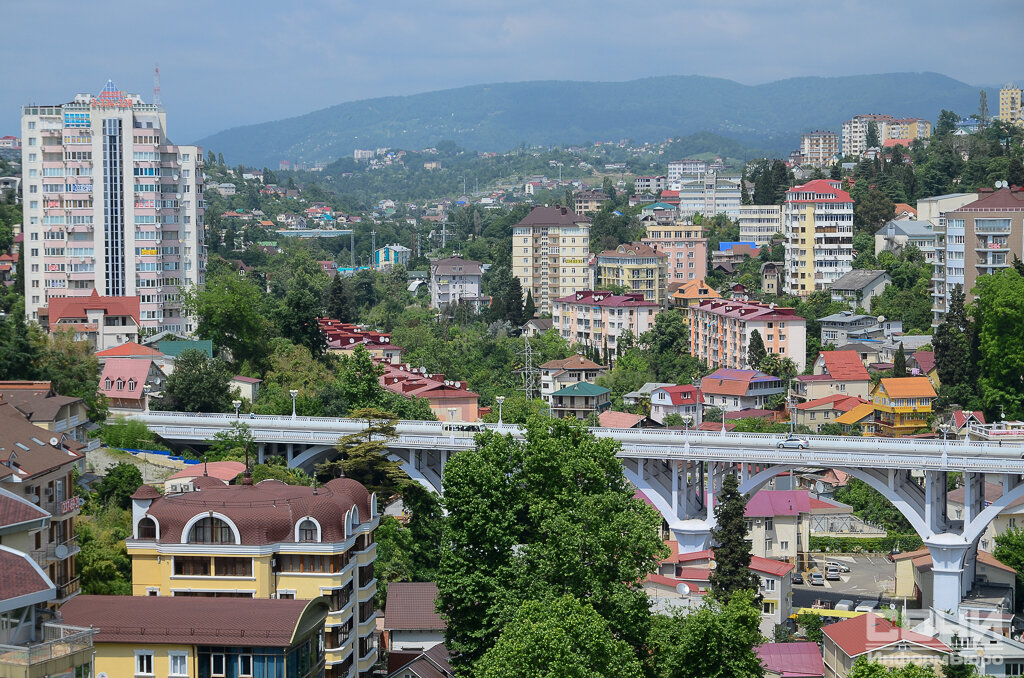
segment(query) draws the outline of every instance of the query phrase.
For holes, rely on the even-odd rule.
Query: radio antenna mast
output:
[[[153,95],[153,104],[159,109],[163,110],[161,95],[161,89],[159,77],[159,67],[156,65],[154,74]]]

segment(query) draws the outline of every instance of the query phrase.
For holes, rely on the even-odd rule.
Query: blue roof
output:
[[[202,352],[208,357],[213,357],[213,347],[212,340],[197,340],[193,341],[177,340],[160,340],[156,349],[165,355],[177,357],[184,351],[190,349],[198,350]]]

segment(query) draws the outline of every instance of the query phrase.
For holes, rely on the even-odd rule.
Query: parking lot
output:
[[[889,596],[895,587],[895,566],[887,560],[883,554],[863,556],[849,556],[814,554],[817,568],[810,570],[824,573],[824,564],[826,560],[846,564],[852,571],[848,573],[840,573],[840,581],[825,581],[825,586],[811,586],[807,571],[804,574],[805,584],[793,584],[793,608],[810,607],[817,598],[835,603],[843,599],[852,600],[856,605],[868,600],[887,605],[890,601]]]

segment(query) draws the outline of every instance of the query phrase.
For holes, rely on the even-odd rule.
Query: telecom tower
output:
[[[513,370],[515,374],[523,375],[523,387],[517,390],[523,391],[528,399],[532,401],[534,397],[534,393],[536,389],[537,376],[540,370],[533,365],[533,352],[532,347],[529,341],[529,337],[524,334],[524,349],[516,354],[522,361],[523,367],[519,369]]]
[[[161,110],[163,109],[161,95],[161,89],[159,77],[159,67],[156,65],[154,74],[153,97],[153,103],[157,108]]]

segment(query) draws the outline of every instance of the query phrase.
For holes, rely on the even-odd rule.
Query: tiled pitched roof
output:
[[[966,424],[972,415],[982,424],[986,423],[983,411],[968,412],[961,410],[957,410],[953,412],[953,419],[955,427],[959,430]]]
[[[437,611],[435,601],[438,595],[437,585],[432,582],[392,582],[388,587],[384,619],[384,630],[445,630],[445,622]]]
[[[62,408],[67,405],[83,401],[82,398],[54,394],[49,381],[37,382],[9,382],[0,382],[0,398],[12,404],[32,422],[50,422],[54,421]]]
[[[199,639],[222,646],[286,647],[290,645],[304,615],[327,617],[328,605],[323,598],[312,600],[154,596],[119,596],[79,595],[63,605],[61,611],[65,622],[76,626],[95,627],[99,630],[93,641],[101,643],[159,644],[192,645]]]
[[[703,377],[700,388],[703,393],[709,393],[741,396],[746,394],[752,382],[777,381],[781,387],[781,382],[778,378],[756,370],[746,370],[721,368],[707,376]]]
[[[441,643],[420,654],[409,662],[388,674],[387,678],[409,678],[410,674],[418,678],[450,678],[455,675],[454,670],[450,663],[451,654],[445,644]]]
[[[555,299],[554,302],[583,304],[590,306],[613,307],[658,307],[657,302],[645,300],[643,293],[629,293],[621,295],[617,295],[607,291],[595,290],[582,290],[573,294]]]
[[[927,351],[917,350],[912,355],[912,357],[923,374],[927,374],[935,368],[936,364],[934,351]]]
[[[788,491],[780,490],[762,490],[757,492],[748,500],[744,514],[747,517],[795,516],[810,511],[810,502],[808,492],[797,490]]]
[[[797,405],[797,409],[802,410],[807,410],[830,405],[830,409],[846,412],[852,409],[856,406],[867,402],[855,396],[850,396],[839,394],[833,395],[824,397],[808,401]]]
[[[135,342],[127,342],[118,346],[98,352],[94,355],[101,358],[108,357],[118,357],[139,356],[162,357],[163,355],[160,351],[148,346],[144,346]]]
[[[674,298],[685,299],[721,298],[721,294],[714,289],[707,285],[703,279],[685,281],[676,292],[672,295]]]
[[[813,642],[789,642],[787,643],[766,643],[755,648],[756,654],[767,671],[783,678],[822,678],[825,674],[823,659],[817,643]]]
[[[787,202],[831,202],[852,203],[853,201],[848,192],[835,188],[825,179],[819,179],[810,181],[804,184],[790,188],[787,192],[786,198]],[[806,193],[808,192],[832,196],[827,198],[821,198],[792,200],[789,194]]]
[[[652,398],[655,391],[663,391],[669,395],[672,405],[684,405],[691,404],[695,405],[700,403],[702,399],[699,391],[697,387],[690,385],[683,384],[664,387],[659,388],[652,391]]]
[[[55,327],[61,318],[80,318],[87,317],[87,310],[103,310],[105,315],[112,316],[131,316],[138,324],[140,320],[140,300],[138,296],[123,297],[113,296],[99,296],[98,292],[94,289],[91,295],[78,297],[51,297],[48,301],[48,316],[51,329]]]
[[[603,370],[607,368],[579,354],[563,359],[558,359],[552,360],[540,365],[540,369],[599,369]]]
[[[943,653],[951,653],[950,648],[937,639],[898,627],[888,620],[872,613],[866,614],[842,620],[824,627],[821,631],[851,658],[901,642],[906,642],[924,646]]]
[[[108,358],[105,363],[100,377],[98,391],[109,398],[131,400],[141,400],[144,395],[144,388],[152,363],[152,359],[116,358]],[[122,388],[118,390],[117,386],[119,379],[122,383]],[[109,388],[107,384],[108,378],[110,382]]]
[[[647,258],[656,257],[665,258],[668,256],[663,252],[659,252],[650,246],[643,243],[630,242],[621,244],[615,250],[607,250],[602,252],[597,256],[610,258],[633,257]]]
[[[1003,188],[991,193],[981,193],[978,200],[950,212],[952,214],[968,211],[977,212],[989,211],[1024,210],[1024,192],[1018,191],[1013,191],[1009,188]]]
[[[0,477],[7,475],[15,475],[23,480],[54,470],[77,461],[83,457],[77,452],[82,446],[74,441],[35,425],[26,420],[23,414],[8,403],[0,400],[0,462],[6,462],[0,469]],[[51,445],[49,441],[56,438],[58,447]]]
[[[55,587],[53,583],[32,559],[25,553],[0,545],[0,608],[9,609],[10,601],[25,596],[50,593],[50,598],[55,597]]]
[[[599,426],[609,428],[632,428],[636,426],[646,418],[642,415],[633,414],[626,412],[619,412],[607,410],[598,414]]]
[[[470,260],[466,260],[459,257],[450,257],[436,260],[431,262],[431,267],[433,275],[450,275],[454,274],[465,275],[482,275],[482,269],[481,262]],[[461,271],[456,271],[456,267],[461,267]]]
[[[345,516],[354,507],[358,508],[360,523],[371,521],[371,496],[359,482],[349,478],[334,479],[319,488],[292,486],[273,480],[266,480],[254,485],[225,485],[220,480],[205,478],[210,485],[203,485],[201,491],[165,496],[154,501],[147,512],[160,524],[160,541],[174,543],[182,542],[182,531],[189,520],[198,515],[214,511],[227,517],[237,527],[243,545],[257,545],[295,541],[295,527],[303,517],[312,516],[322,526],[321,542],[329,543],[345,541]],[[200,476],[196,482],[205,479]]]
[[[937,397],[935,392],[928,377],[903,377],[901,378],[885,378],[881,379],[881,385],[890,398],[908,398]]]
[[[751,556],[751,561],[749,569],[762,573],[778,576],[782,576],[789,572],[796,567],[792,564],[757,556]],[[714,553],[713,549],[707,549],[698,552],[684,553],[680,554],[678,558],[678,562],[683,563],[688,562],[692,563],[697,561],[710,560],[714,560]]]
[[[12,526],[48,518],[50,514],[27,500],[11,492],[0,488],[0,528]]]

